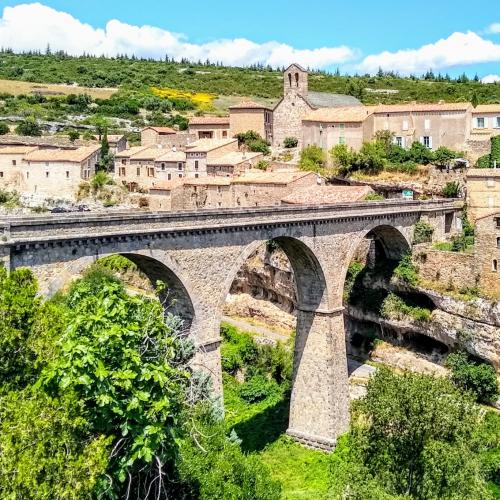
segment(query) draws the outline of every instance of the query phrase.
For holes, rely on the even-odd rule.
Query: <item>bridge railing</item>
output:
[[[7,217],[0,220],[0,228],[4,226],[4,237],[0,244],[42,239],[57,239],[67,237],[104,236],[108,234],[128,234],[187,229],[200,229],[212,227],[222,227],[297,221],[316,221],[369,216],[382,216],[390,214],[444,212],[461,210],[464,200],[445,199],[418,201],[402,201],[398,199],[375,202],[365,202],[322,205],[281,206],[225,209],[207,209],[196,211],[155,212],[135,211],[129,212],[56,214],[33,217]]]

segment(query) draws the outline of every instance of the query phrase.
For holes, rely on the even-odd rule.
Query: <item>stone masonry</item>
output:
[[[348,383],[342,300],[343,285],[348,266],[363,238],[369,233],[380,240],[388,258],[394,258],[409,249],[415,223],[424,215],[432,215],[436,223],[445,224],[445,216],[461,210],[460,202],[447,200],[342,204],[336,205],[239,209],[170,213],[137,213],[76,216],[70,215],[0,220],[0,257],[8,268],[30,267],[37,276],[43,293],[52,295],[71,278],[97,259],[112,254],[121,254],[131,259],[154,281],[160,279],[168,283],[171,297],[176,299],[170,310],[182,317],[198,349],[194,365],[211,373],[216,391],[221,391],[222,382],[219,333],[222,310],[234,279],[248,257],[266,241],[275,240],[286,254],[292,266],[297,288],[297,331],[294,358],[294,371],[288,433],[299,441],[323,449],[333,448],[339,435],[347,430],[349,421]]]

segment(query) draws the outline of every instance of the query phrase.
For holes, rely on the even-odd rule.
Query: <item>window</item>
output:
[[[148,173],[148,177],[154,177],[155,175],[155,169],[152,167],[148,167],[147,171]]]
[[[446,213],[445,216],[445,233],[450,233],[453,225],[454,215],[453,213]]]
[[[432,148],[432,138],[429,136],[424,136],[422,139],[422,144],[426,147],[430,149]]]
[[[49,176],[49,172],[45,172],[46,178],[50,177]]]
[[[429,130],[431,127],[431,121],[428,119],[427,118],[424,122],[424,126],[425,130]]]
[[[477,117],[476,120],[476,124],[477,128],[485,128],[485,118],[483,117]]]
[[[497,246],[496,244],[497,248],[500,248],[500,237],[497,237],[496,240]]]
[[[126,159],[122,159],[121,161],[122,165],[125,165],[127,160]]]
[[[197,159],[195,162],[195,168],[197,171],[199,167],[199,163]]]
[[[125,167],[120,167],[119,170],[119,176],[124,177],[126,175],[125,172]]]
[[[494,178],[488,178],[486,184],[488,188],[494,188],[496,183]]]
[[[346,144],[346,138],[344,137],[339,137],[339,144],[344,145]]]
[[[195,178],[198,178],[199,176],[199,174],[197,173],[195,173]]]
[[[49,166],[49,162],[45,162],[45,166]]]
[[[3,173],[4,172],[0,171],[0,178],[3,178]]]
[[[16,166],[17,162],[16,160],[12,160],[12,165],[15,166]]]
[[[222,136],[223,138],[227,138],[227,131],[222,131]]]
[[[296,73],[295,74],[296,87],[299,87],[299,75],[300,74]]]
[[[70,172],[68,171],[66,171],[66,178],[69,178],[70,176]]]
[[[409,129],[409,122],[407,120],[403,120],[402,129],[404,131],[408,131]]]
[[[342,124],[339,124],[339,128],[342,130],[346,129],[345,128],[345,124],[344,123],[340,123]]]
[[[291,73],[288,74],[289,81],[289,85],[291,88],[292,84],[292,77]]]
[[[493,272],[497,272],[498,270],[498,262],[495,258],[492,262],[492,270]]]
[[[183,170],[183,166],[182,162],[179,162],[178,165],[178,170],[181,171]]]
[[[167,180],[171,180],[172,174],[170,173],[168,173],[167,178]]]
[[[141,175],[141,169],[142,168],[138,167],[136,169],[136,175],[139,176]]]
[[[161,163],[161,170],[164,171],[165,169],[165,163]]]
[[[29,172],[26,172],[26,177],[28,180],[29,176]]]
[[[404,138],[400,136],[396,136],[398,137],[395,137],[395,144],[400,147],[404,147]]]
[[[178,174],[178,177],[181,178],[183,177],[183,174]]]

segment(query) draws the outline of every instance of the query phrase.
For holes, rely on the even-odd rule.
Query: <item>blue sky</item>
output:
[[[42,47],[50,43],[55,48],[67,48],[69,52],[98,51],[111,54],[121,51],[156,57],[168,52],[176,56],[216,58],[230,64],[244,64],[258,61],[282,65],[296,60],[310,66],[353,72],[375,72],[379,65],[405,73],[420,73],[428,68],[456,75],[464,71],[471,75],[500,75],[500,23],[500,11],[492,7],[492,0],[477,0],[473,2],[442,0],[423,0],[413,5],[391,0],[349,2],[333,0],[310,0],[304,3],[293,0],[254,0],[245,3],[226,0],[205,1],[193,0],[184,3],[176,1],[131,0],[44,0],[39,4],[22,1],[0,1],[0,46],[12,46],[17,50]],[[154,26],[156,30],[140,29],[144,26]],[[71,14],[72,20],[62,13]],[[120,22],[109,24],[113,19]]]

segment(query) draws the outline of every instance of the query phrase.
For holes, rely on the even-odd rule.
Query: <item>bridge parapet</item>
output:
[[[251,209],[204,210],[192,212],[185,211],[160,213],[156,212],[142,212],[98,214],[59,215],[55,216],[7,218],[0,222],[0,231],[2,226],[10,228],[4,234],[3,243],[16,243],[79,238],[92,236],[149,234],[161,232],[191,231],[213,229],[240,229],[258,226],[267,227],[280,224],[317,223],[338,220],[346,221],[350,219],[373,218],[394,215],[407,215],[453,212],[462,210],[463,202],[459,200],[443,200],[411,201],[391,200],[382,202],[369,202],[329,205],[315,205],[295,207],[262,207]]]

